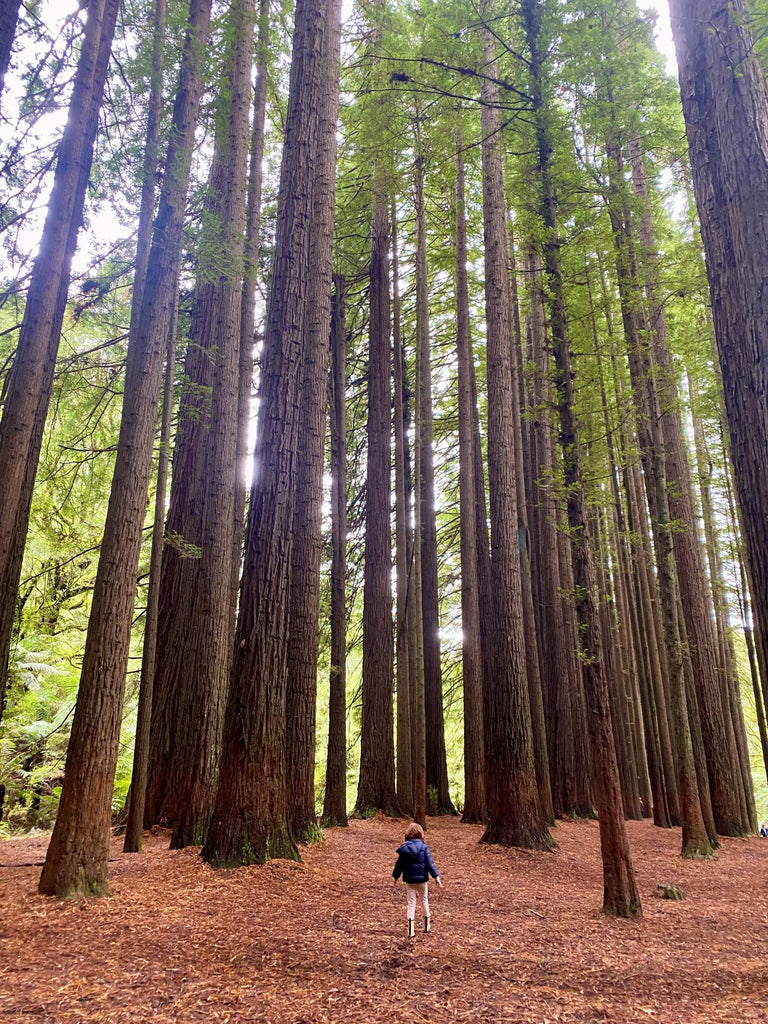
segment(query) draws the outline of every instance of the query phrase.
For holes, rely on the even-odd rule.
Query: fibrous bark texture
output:
[[[509,303],[504,192],[499,132],[498,85],[483,78],[482,143],[488,398],[488,456],[491,533],[491,574],[494,604],[493,673],[483,679],[483,701],[487,807],[489,822],[482,841],[510,846],[548,848],[553,844],[540,805],[535,772],[524,646],[515,475],[520,469],[514,462],[514,402],[509,340]],[[486,67],[495,68],[493,47],[489,37],[486,43]]]
[[[209,26],[210,6],[208,0],[192,0],[162,191],[154,229],[142,306],[134,345],[129,345],[124,398],[115,467],[101,550],[59,810],[39,886],[40,892],[51,895],[100,894],[106,892],[111,805],[138,567],[166,343],[175,301],[185,204],[201,90],[201,72]]]
[[[363,665],[360,774],[355,813],[365,815],[376,809],[395,814],[398,810],[395,792],[392,689],[393,667],[390,503],[391,493],[391,369],[388,237],[388,204],[385,194],[375,194],[374,201],[370,277],[370,334],[369,339],[365,572],[363,623]]]
[[[214,796],[230,658],[232,625],[230,621],[238,400],[238,380],[248,148],[248,124],[254,20],[253,0],[236,0],[228,13],[225,84],[217,113],[215,144],[193,305],[191,334],[186,363],[187,379],[180,413],[182,424],[177,440],[161,592],[162,622],[159,631],[151,746],[152,768],[148,797],[149,820],[173,827],[172,846],[200,845],[205,839]]]
[[[482,708],[482,661],[478,572],[473,421],[473,393],[472,358],[467,270],[467,236],[465,206],[465,189],[462,139],[459,135],[456,142],[457,162],[457,177],[455,207],[456,233],[456,321],[459,415],[459,456],[462,640],[462,673],[464,720],[464,762],[465,794],[462,820],[467,823],[484,823],[486,818]]]
[[[320,601],[320,566],[322,547],[322,511],[331,309],[332,250],[335,218],[336,126],[338,116],[340,27],[337,3],[333,9],[328,31],[323,40],[321,111],[313,192],[314,229],[310,240],[310,278],[304,329],[305,335],[298,452],[289,609],[288,671],[286,705],[287,788],[289,825],[295,841],[308,842],[321,838],[315,815],[315,731]]]
[[[737,496],[741,505],[748,567],[756,623],[760,633],[764,663],[768,663],[768,472],[765,438],[768,434],[768,329],[764,300],[768,244],[768,94],[765,78],[755,53],[746,0],[672,0],[670,5],[694,187],[705,251],[716,338],[723,383]]]
[[[331,591],[331,656],[326,784],[322,820],[322,826],[347,826],[346,788],[346,585],[347,509],[346,465],[346,357],[345,282],[343,276],[335,274],[331,327],[330,420],[331,448],[331,512],[332,534]]]
[[[13,365],[5,389],[0,430],[0,539],[0,717],[3,710],[15,605],[28,526],[33,490],[51,392],[70,279],[70,270],[82,218],[99,116],[119,4],[117,0],[94,0],[89,6],[66,126],[59,148],[56,168],[38,255],[33,268]]]
[[[251,489],[240,604],[216,802],[203,857],[217,868],[261,862],[273,857],[298,858],[287,819],[285,724],[290,574],[300,420],[300,393],[308,333],[304,330],[308,292],[310,240],[317,227],[312,183],[318,171],[317,160],[324,91],[323,59],[325,34],[333,31],[334,7],[317,0],[299,0],[296,7],[288,107],[278,202],[274,261],[265,334],[255,460],[258,470]],[[323,286],[330,292],[330,266]]]
[[[604,886],[603,911],[626,918],[639,919],[642,912],[623,819],[623,810],[610,712],[607,678],[603,659],[599,615],[595,604],[596,582],[588,541],[586,506],[579,434],[574,414],[573,376],[563,295],[563,282],[553,166],[553,148],[545,114],[542,65],[541,6],[537,0],[523,0],[521,7],[522,21],[530,57],[530,77],[535,121],[540,181],[540,215],[545,231],[543,258],[549,293],[549,307],[555,368],[555,387],[558,408],[573,578],[590,747],[593,789],[599,817]]]

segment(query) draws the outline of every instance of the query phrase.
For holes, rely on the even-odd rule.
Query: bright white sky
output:
[[[637,0],[638,6],[643,10],[655,10],[659,16],[656,28],[656,40],[658,48],[666,58],[667,69],[670,74],[676,76],[677,68],[669,16],[669,9],[666,0]]]

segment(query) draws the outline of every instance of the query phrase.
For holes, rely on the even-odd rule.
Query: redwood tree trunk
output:
[[[482,144],[488,401],[488,454],[491,531],[491,572],[494,605],[493,674],[483,679],[483,699],[487,805],[489,820],[482,842],[542,849],[553,845],[539,799],[534,760],[523,631],[515,476],[522,468],[515,466],[513,381],[510,354],[506,219],[499,134],[498,87],[489,77],[482,80]],[[491,76],[496,65],[492,36],[486,33],[485,62]]]
[[[555,497],[553,493],[554,472],[551,416],[549,410],[553,403],[540,265],[538,258],[531,254],[528,264],[530,302],[526,327],[528,359],[535,368],[528,404],[530,421],[531,499],[533,512],[530,523],[537,564],[535,613],[537,618],[546,724],[553,810],[556,816],[580,813],[576,780],[573,699],[570,690],[570,672],[561,591],[565,585],[561,580]]]
[[[516,261],[513,232],[509,229],[509,275],[511,364],[513,380],[513,409],[515,438],[516,486],[525,650],[537,783],[544,816],[549,823],[554,822],[546,732],[541,671],[533,600],[531,548],[528,520],[528,505],[522,420],[523,390],[522,337],[518,297]]]
[[[404,403],[404,366],[401,325],[401,309],[399,289],[399,260],[396,204],[393,198],[391,205],[392,256],[393,338],[395,473],[396,561],[397,600],[395,637],[397,709],[397,795],[399,804],[404,813],[409,814],[414,810],[411,708],[412,704],[411,685],[412,670],[408,624],[409,605],[413,600],[413,586],[408,546],[409,519],[405,475],[406,449]]]
[[[545,114],[541,62],[541,8],[538,0],[522,0],[521,12],[530,58],[530,72],[540,179],[540,213],[545,231],[544,262],[550,300],[549,305],[555,366],[555,384],[558,408],[576,603],[591,755],[593,788],[599,816],[604,885],[603,911],[617,916],[638,919],[642,912],[626,835],[610,715],[607,681],[602,656],[599,616],[595,603],[596,582],[587,537],[586,503],[582,473],[580,443],[574,413],[573,379],[564,303],[560,248],[552,167],[553,151]]]
[[[32,271],[13,366],[7,378],[0,427],[0,580],[0,717],[3,711],[14,613],[33,491],[50,397],[69,285],[71,264],[81,222],[118,8],[118,0],[90,0],[65,131],[58,147],[58,158],[38,255]]]
[[[141,852],[142,848],[150,737],[159,608],[160,580],[166,506],[169,452],[172,424],[178,298],[174,306],[168,338],[157,473],[148,588],[134,749],[134,757],[129,796],[129,806],[123,852]]]
[[[347,541],[346,432],[346,356],[345,281],[341,275],[335,275],[331,328],[330,420],[331,448],[331,512],[332,534],[331,595],[331,655],[328,740],[325,794],[322,821],[324,827],[347,826],[346,789],[346,554]]]
[[[168,530],[170,542],[166,547],[161,588],[162,624],[158,639],[156,678],[157,690],[152,727],[152,766],[149,807],[153,818],[173,827],[173,848],[204,843],[213,803],[230,661],[231,627],[230,621],[238,400],[238,380],[248,148],[248,124],[254,20],[253,0],[237,0],[231,8],[226,29],[229,42],[225,59],[224,87],[217,115],[216,136],[196,285],[187,363],[188,392],[180,416],[188,418],[177,440]],[[196,545],[196,556],[188,558],[176,545]]]
[[[755,617],[763,647],[763,662],[768,664],[768,461],[765,440],[768,435],[768,330],[764,301],[768,243],[768,94],[765,78],[755,54],[746,0],[671,0],[670,7],[694,186],[704,244],[719,358],[724,388],[737,495],[741,506]]]
[[[421,375],[420,389],[421,403],[418,411],[421,476],[420,500],[422,600],[421,607],[423,620],[426,751],[426,781],[431,813],[452,814],[456,812],[450,799],[445,744],[441,669],[436,519],[434,472],[432,380],[429,319],[427,252],[423,157],[417,156],[414,182],[416,222],[416,299],[417,343],[420,349]],[[417,114],[416,137],[419,145],[420,131]]]
[[[256,285],[260,239],[267,86],[267,63],[269,39],[269,0],[259,0],[257,62],[253,101],[253,118],[250,153],[241,311],[241,326],[239,360],[237,444],[233,537],[231,610],[230,615],[233,637],[236,620],[241,569],[248,470],[248,453],[254,373],[254,328]]]
[[[467,264],[467,236],[465,206],[465,189],[462,139],[460,135],[456,139],[457,171],[455,208],[456,224],[456,317],[458,380],[460,525],[462,634],[462,675],[464,718],[464,771],[465,785],[463,823],[484,824],[486,820],[482,707],[482,690],[483,684],[478,573],[473,416],[472,359]]]
[[[16,30],[17,22],[22,0],[0,0],[0,98],[1,100],[5,77],[10,61],[12,45]]]
[[[395,790],[392,693],[393,663],[390,502],[391,498],[391,373],[388,235],[388,203],[379,183],[375,181],[370,276],[370,323],[369,338],[366,514],[363,631],[363,668],[360,777],[355,812],[363,817],[378,809],[390,814],[398,814]]]
[[[296,842],[312,842],[320,838],[315,811],[315,733],[320,601],[320,565],[322,549],[322,514],[331,306],[332,250],[335,218],[336,126],[338,115],[340,35],[339,0],[330,3],[329,28],[323,38],[321,115],[313,199],[314,209],[314,230],[310,240],[310,276],[304,330],[306,335],[301,400],[289,609],[288,670],[286,704],[286,748],[291,754],[286,760],[289,827]]]
[[[718,672],[717,645],[709,587],[695,513],[689,462],[684,429],[679,407],[679,396],[667,340],[664,307],[658,296],[655,271],[656,246],[642,154],[637,143],[631,147],[633,188],[642,202],[638,233],[643,249],[646,292],[650,309],[645,332],[652,340],[651,366],[658,398],[660,439],[663,444],[670,518],[675,524],[673,547],[676,571],[701,717],[711,799],[717,832],[724,835],[739,835],[750,829],[749,813],[742,814],[739,806],[737,782],[737,740],[722,698],[727,691],[727,682]]]
[[[319,127],[324,123],[324,38],[334,30],[331,7],[320,0],[299,0],[296,7],[288,107],[278,200],[274,263],[265,334],[255,463],[259,467],[251,491],[246,538],[242,588],[216,802],[203,858],[215,867],[229,867],[281,857],[299,858],[289,830],[286,787],[286,693],[290,573],[297,465],[300,454],[300,394],[304,359],[318,357],[306,350],[310,334],[304,330],[309,284],[310,239],[319,229],[312,185],[318,172]],[[331,291],[330,266],[317,269],[318,276],[328,275],[317,285]]]
[[[98,568],[59,810],[39,886],[40,893],[62,896],[106,893],[111,806],[138,564],[147,499],[162,370],[176,289],[186,197],[201,90],[201,70],[208,34],[210,9],[208,0],[192,0],[163,184],[153,235],[142,308],[134,345],[129,347],[124,398],[116,461]]]

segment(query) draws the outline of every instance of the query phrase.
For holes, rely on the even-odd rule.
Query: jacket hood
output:
[[[418,839],[410,839],[405,842],[398,848],[397,853],[400,854],[405,853],[413,856],[417,854],[419,850],[424,844],[422,840]]]

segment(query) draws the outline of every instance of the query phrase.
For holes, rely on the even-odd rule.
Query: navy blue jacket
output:
[[[409,839],[397,849],[398,858],[393,871],[393,877],[396,881],[402,873],[404,882],[410,884],[417,884],[427,882],[430,875],[434,878],[438,878],[438,872],[433,861],[429,848],[421,839]]]

